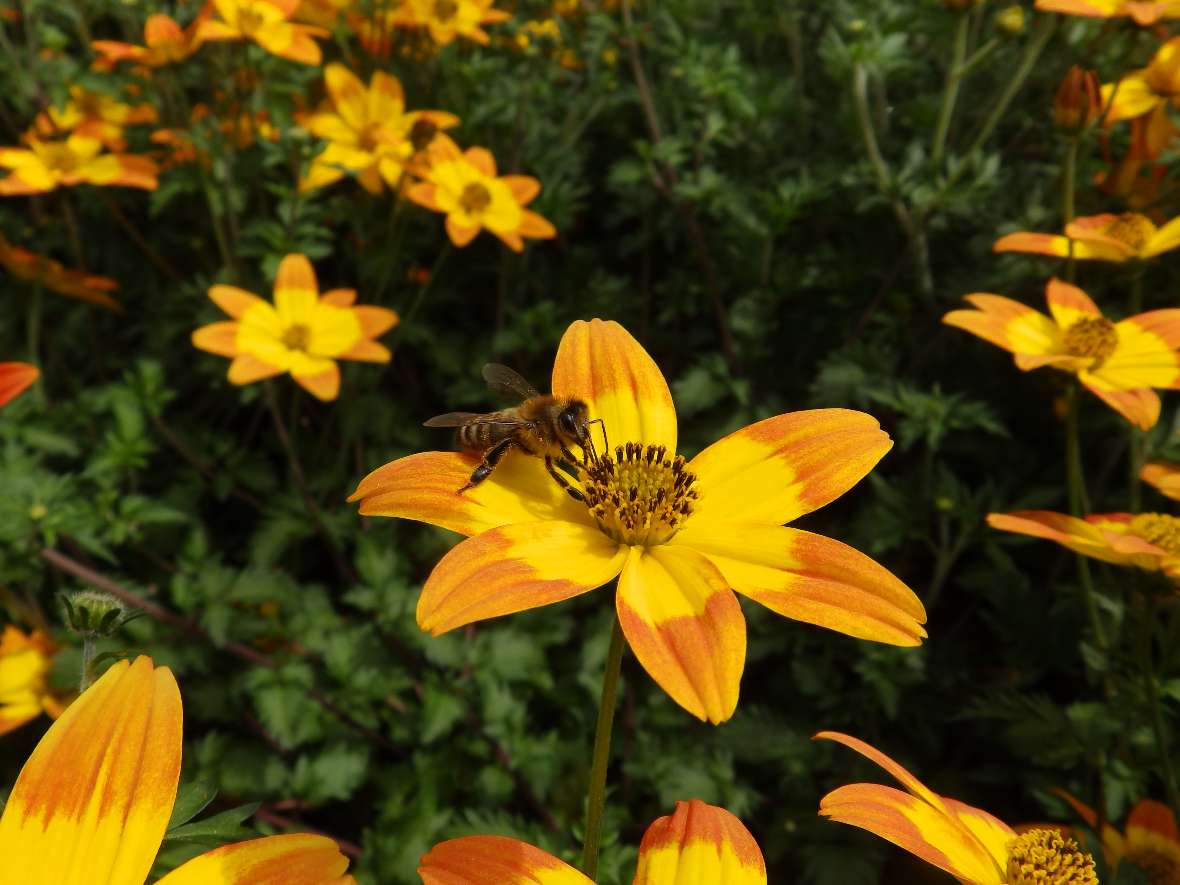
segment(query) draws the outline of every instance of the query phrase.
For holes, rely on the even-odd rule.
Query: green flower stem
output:
[[[603,684],[598,713],[587,798],[587,813],[582,860],[582,871],[592,880],[596,879],[603,810],[611,739],[621,665],[626,642],[619,621],[615,617],[605,665]]]
[[[95,637],[91,635],[83,636],[82,647],[81,671],[79,682],[79,692],[84,692],[93,681],[93,666],[97,650],[97,645]]]
[[[1131,513],[1139,513],[1142,507],[1141,482],[1139,476],[1143,460],[1145,434],[1132,424],[1128,424],[1128,492],[1129,509]],[[1131,282],[1130,303],[1129,307],[1131,316],[1141,312],[1142,306],[1143,272],[1141,268],[1134,272]]]
[[[1062,215],[1063,227],[1069,225],[1075,218],[1076,171],[1079,148],[1079,139],[1075,134],[1067,139],[1062,168]],[[1076,261],[1074,255],[1074,241],[1069,239],[1069,253],[1065,268],[1065,277],[1067,282],[1074,283],[1076,274]]]
[[[932,161],[936,166],[942,159],[963,73],[964,63],[966,57],[970,18],[966,10],[958,12],[958,17],[951,57],[946,74],[942,103],[933,138],[932,149]]]
[[[1078,426],[1079,406],[1079,385],[1072,384],[1067,394],[1066,438],[1065,445],[1068,502],[1071,515],[1081,517],[1088,508],[1081,462]],[[1096,645],[1101,649],[1106,649],[1107,645],[1105,631],[1099,614],[1088,562],[1084,555],[1078,554],[1078,571],[1084,604]]]
[[[1180,819],[1180,790],[1177,786],[1176,774],[1168,748],[1160,692],[1160,682],[1156,675],[1152,654],[1152,640],[1151,631],[1156,618],[1156,610],[1154,597],[1147,602],[1139,643],[1141,664],[1145,685],[1146,696],[1150,711],[1152,729],[1155,746],[1168,803],[1177,819]]]

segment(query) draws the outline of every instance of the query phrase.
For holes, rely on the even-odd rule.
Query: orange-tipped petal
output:
[[[237,344],[239,324],[232,321],[225,321],[207,325],[196,330],[192,334],[192,344],[199,349],[222,356],[233,357],[239,353]]]
[[[857,637],[902,646],[917,646],[926,635],[924,607],[913,591],[873,559],[840,542],[824,536],[787,527],[737,522],[697,528],[691,520],[673,540],[673,545],[684,545],[704,553],[720,570],[735,591],[762,604],[781,615]]]
[[[557,231],[553,224],[539,214],[525,209],[521,214],[521,221],[518,229],[521,236],[538,239],[551,239],[556,237]]]
[[[474,168],[487,177],[496,177],[497,172],[494,157],[488,150],[480,147],[471,147],[463,154],[467,160]]]
[[[448,215],[445,221],[445,227],[449,237],[455,246],[461,248],[466,246],[478,235],[482,228],[478,225],[473,225],[469,227],[465,227],[455,220],[453,216]]]
[[[357,293],[355,289],[349,289],[339,288],[327,291],[321,294],[320,299],[320,303],[337,307],[350,307],[354,305],[357,297]]]
[[[317,280],[311,264],[305,255],[295,253],[285,256],[278,268],[274,284],[274,303],[280,317],[285,324],[308,324],[319,298]]]
[[[318,371],[307,373],[292,372],[292,378],[302,387],[318,399],[322,401],[332,401],[337,398],[340,386],[340,373],[338,367],[333,361],[330,366]]]
[[[963,329],[993,344],[1016,354],[1062,354],[1061,330],[1049,317],[1021,303],[1005,297],[986,293],[975,293],[964,297],[977,310],[954,310],[943,317],[943,323]]]
[[[600,587],[621,572],[627,551],[596,528],[559,521],[508,524],[463,541],[444,556],[424,584],[417,608],[418,625],[436,636],[466,624],[555,603]]]
[[[756,841],[739,819],[725,809],[696,800],[677,802],[674,814],[657,819],[647,830],[640,845],[638,866],[633,885],[759,885],[767,883],[765,862]]]
[[[1140,472],[1140,479],[1156,488],[1163,495],[1174,500],[1180,500],[1180,466],[1166,462],[1154,461],[1144,465]]]
[[[1087,318],[1101,317],[1101,312],[1090,297],[1078,287],[1053,277],[1048,283],[1046,289],[1046,300],[1053,318],[1062,329],[1067,328],[1080,319]]]
[[[241,319],[248,309],[266,303],[256,295],[234,286],[219,284],[211,287],[208,291],[209,296],[226,314],[235,319]]]
[[[385,308],[365,305],[353,308],[353,314],[360,324],[362,336],[366,338],[375,338],[380,336],[396,325],[399,321],[399,316],[395,311]]]
[[[337,113],[355,130],[361,130],[368,121],[367,108],[368,96],[364,85],[357,76],[344,66],[338,63],[331,63],[324,68],[324,79]]]
[[[658,367],[640,344],[618,322],[593,319],[573,322],[562,337],[552,373],[552,391],[557,396],[581,399],[588,404],[592,418],[602,418],[612,447],[630,442],[666,446],[669,453],[676,452],[677,432],[676,413],[667,383]]]
[[[418,871],[424,885],[594,885],[585,875],[544,851],[519,840],[495,836],[471,836],[438,843],[421,859]]]
[[[690,462],[688,469],[695,473],[701,494],[690,518],[690,524],[738,522],[780,525],[817,509],[841,496],[865,476],[892,446],[892,442],[873,416],[848,409],[817,409],[782,414],[745,427],[712,444]],[[613,437],[613,425],[607,423]]]
[[[540,191],[541,187],[539,180],[530,176],[512,175],[506,175],[501,179],[509,188],[515,200],[523,206],[532,201]]]
[[[1151,388],[1142,388],[1127,390],[1114,390],[1092,383],[1084,373],[1080,378],[1085,387],[1140,430],[1150,430],[1158,421],[1161,409],[1160,397]]]
[[[359,511],[362,515],[397,517],[421,521],[470,536],[508,524],[541,521],[559,521],[579,523],[591,529],[596,526],[584,506],[570,498],[547,473],[541,460],[512,450],[501,460],[490,477],[475,487],[459,492],[467,483],[481,459],[474,453],[430,452],[418,453],[391,462],[373,471],[363,479],[348,501],[361,501]]]
[[[229,368],[227,376],[231,383],[237,385],[243,385],[279,375],[286,371],[285,367],[266,362],[249,353],[242,353],[235,357]]]
[[[619,581],[616,606],[620,624],[628,642],[643,667],[674,701],[702,720],[719,723],[731,717],[736,707],[746,648],[746,629],[741,607],[720,571],[703,555],[685,547],[658,546],[651,548],[632,548]]]
[[[112,885],[141,885],[149,873],[170,818],[179,778],[182,737],[182,714],[179,690],[169,669],[153,667],[150,658],[139,657],[133,665],[125,661],[115,664],[51,725],[22,770],[0,820],[0,853],[5,881],[26,885],[58,885],[77,882],[100,882]]]
[[[228,845],[207,852],[187,862],[158,881],[157,885],[346,885],[353,882],[352,877],[345,875],[349,863],[334,841],[324,836],[308,834],[290,834],[266,837]]]
[[[995,529],[1054,541],[1076,552],[1113,564],[1136,565],[1145,568],[1156,568],[1165,551],[1134,536],[1114,531],[1115,526],[1127,524],[1117,522],[1110,517],[1130,517],[1124,514],[1094,515],[1084,519],[1049,511],[1018,511],[1006,514],[992,513],[987,515],[987,523]]]
[[[1173,843],[1180,843],[1180,835],[1174,815],[1167,805],[1154,800],[1144,799],[1136,803],[1129,813],[1127,820],[1127,846],[1130,851],[1136,842],[1147,841],[1152,837],[1159,837]],[[1180,844],[1176,847],[1180,851]]]
[[[1030,253],[1061,257],[1069,256],[1069,240],[1066,236],[1027,232],[1018,232],[1001,237],[995,243],[992,250],[998,253],[1009,252]]]
[[[879,766],[905,787],[907,791],[924,802],[938,809],[945,810],[942,798],[928,788],[914,775],[886,754],[860,739],[843,733],[831,731],[821,731],[813,736],[813,740],[831,740],[841,744],[855,751]]]
[[[0,406],[4,405],[17,397],[35,383],[40,374],[40,370],[35,366],[21,362],[0,362]]]

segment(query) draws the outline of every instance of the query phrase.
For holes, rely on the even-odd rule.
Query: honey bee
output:
[[[602,418],[590,420],[588,405],[581,400],[541,394],[515,371],[501,364],[489,363],[483,367],[482,374],[490,389],[523,400],[518,406],[488,413],[454,412],[438,415],[424,422],[424,426],[457,428],[456,437],[459,445],[466,450],[482,452],[482,459],[466,484],[457,491],[461,493],[487,479],[507,452],[514,447],[527,454],[543,458],[547,470],[556,482],[574,499],[584,502],[586,498],[556,469],[559,458],[577,470],[579,462],[570,449],[575,445],[582,450],[584,461],[597,458],[588,425],[602,422]]]

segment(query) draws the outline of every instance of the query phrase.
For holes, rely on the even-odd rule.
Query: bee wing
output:
[[[435,428],[448,428],[475,425],[485,425],[489,424],[513,427],[529,425],[531,422],[502,413],[486,413],[452,412],[436,416],[424,422],[423,426]]]
[[[482,375],[491,390],[499,393],[511,395],[521,400],[526,400],[540,395],[538,391],[516,371],[506,366],[496,363],[488,363],[483,367]]]

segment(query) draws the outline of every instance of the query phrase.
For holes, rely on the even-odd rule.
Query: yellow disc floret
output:
[[[1155,227],[1150,220],[1141,214],[1133,213],[1125,213],[1118,216],[1102,230],[1103,234],[1128,246],[1136,253],[1141,252],[1155,231]]]
[[[1144,513],[1135,516],[1131,521],[1130,526],[1131,533],[1151,543],[1173,555],[1180,555],[1180,518],[1158,513]]]
[[[1075,840],[1064,838],[1058,831],[1043,829],[1033,829],[1018,836],[1009,844],[1006,882],[1010,885],[1099,885],[1092,855],[1081,850]]]
[[[1117,347],[1118,339],[1114,324],[1109,319],[1094,316],[1078,319],[1067,328],[1064,334],[1064,347],[1071,356],[1092,358],[1099,364],[1113,354]]]
[[[586,466],[583,487],[589,509],[603,531],[621,544],[645,546],[663,544],[676,534],[690,514],[698,494],[693,486],[697,477],[687,469],[684,456],[667,457],[666,447],[628,443],[616,448],[614,456],[604,455]]]

